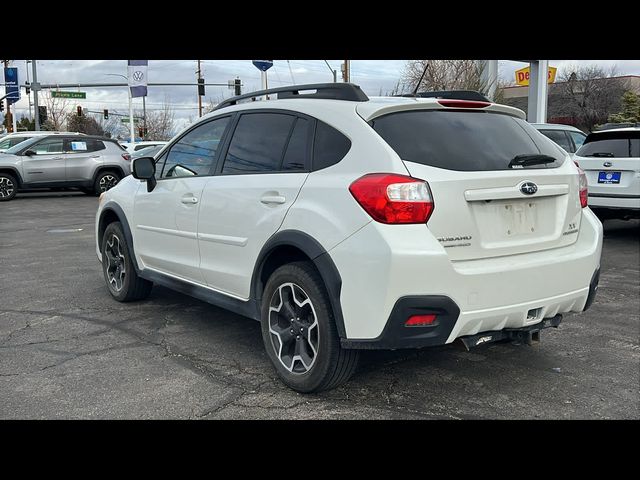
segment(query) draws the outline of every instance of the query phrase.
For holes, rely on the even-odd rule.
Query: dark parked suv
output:
[[[38,188],[76,187],[88,194],[99,194],[116,185],[122,178],[130,173],[130,155],[114,140],[101,137],[76,134],[58,135],[41,135],[20,143],[0,154],[0,201],[11,200],[19,190]]]

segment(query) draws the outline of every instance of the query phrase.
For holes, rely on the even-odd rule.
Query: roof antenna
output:
[[[419,81],[418,82],[414,90],[411,95],[411,96],[415,97],[417,96],[417,92],[422,81],[423,80],[428,68],[429,68],[429,60],[427,60],[426,64]]]

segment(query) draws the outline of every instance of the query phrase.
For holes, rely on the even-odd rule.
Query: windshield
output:
[[[25,148],[27,148],[43,138],[48,138],[45,136],[35,136],[37,137],[32,137],[8,149],[7,149],[5,153],[10,154],[16,154],[21,151]]]

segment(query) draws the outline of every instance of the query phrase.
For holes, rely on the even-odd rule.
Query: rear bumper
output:
[[[590,194],[588,197],[588,203],[590,208],[613,208],[617,209],[640,210],[640,196],[622,196],[608,195]]]
[[[581,228],[575,243],[565,247],[504,257],[452,262],[444,249],[424,225],[393,226],[371,223],[341,243],[329,252],[342,278],[341,304],[346,334],[343,345],[349,348],[412,348],[453,342],[456,338],[488,331],[523,328],[540,323],[543,319],[570,312],[581,312],[588,306],[594,273],[599,268],[602,245],[602,224],[589,209],[584,209]],[[408,315],[398,315],[400,300],[409,297],[430,298],[447,296],[458,311],[458,317],[447,332],[443,329],[431,336],[418,333],[423,327],[403,327]],[[396,331],[401,328],[424,337],[411,339]],[[413,308],[434,308],[429,299],[421,305],[409,305]]]

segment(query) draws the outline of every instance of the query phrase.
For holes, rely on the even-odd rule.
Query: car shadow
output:
[[[637,240],[640,238],[640,220],[636,219],[624,220],[610,219],[602,222],[604,230],[604,238],[616,238],[620,239],[633,238]]]

